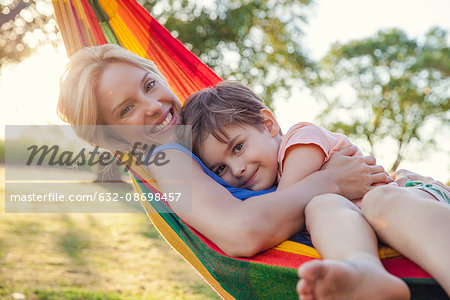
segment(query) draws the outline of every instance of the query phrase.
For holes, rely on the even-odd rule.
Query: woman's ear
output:
[[[264,126],[266,130],[268,130],[272,137],[276,137],[280,132],[280,127],[273,114],[270,110],[266,109],[261,109],[261,113],[264,119]]]

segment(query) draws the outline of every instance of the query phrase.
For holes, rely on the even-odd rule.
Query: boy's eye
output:
[[[235,153],[239,153],[242,149],[243,147],[243,143],[239,143],[233,148],[233,152]]]
[[[120,116],[123,117],[129,113],[134,106],[135,105],[126,105],[120,112]]]
[[[222,165],[222,166],[217,167],[215,171],[213,172],[220,177],[223,175],[226,167]]]
[[[156,82],[155,80],[152,80],[148,81],[145,85],[145,93],[148,93],[154,86]]]

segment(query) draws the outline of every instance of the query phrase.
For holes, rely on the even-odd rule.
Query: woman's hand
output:
[[[321,170],[326,170],[338,187],[339,194],[351,200],[361,198],[370,190],[373,188],[373,184],[380,183],[389,183],[394,180],[387,174],[382,166],[376,165],[376,159],[372,156],[353,156],[357,150],[357,146],[351,146],[342,149],[331,156],[330,160],[322,166]]]

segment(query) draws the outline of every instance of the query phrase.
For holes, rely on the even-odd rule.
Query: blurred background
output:
[[[406,168],[448,183],[450,179],[450,51],[449,20],[450,2],[443,0],[418,1],[296,0],[275,1],[271,0],[223,1],[161,0],[157,1],[139,1],[156,19],[223,78],[238,80],[252,87],[274,111],[284,132],[297,121],[309,121],[345,134],[367,154],[373,154],[388,171]],[[161,238],[142,213],[112,214],[5,214],[3,207],[0,222],[0,297],[20,299],[149,299],[196,299],[215,298],[214,293],[202,280]],[[55,20],[50,0],[30,1],[0,0],[0,96],[2,101],[0,138],[2,142],[0,146],[2,203],[4,203],[4,151],[5,125],[65,124],[56,116],[59,78],[68,59]],[[93,181],[91,189],[99,189]]]

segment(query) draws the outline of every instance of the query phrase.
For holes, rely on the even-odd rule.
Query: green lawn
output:
[[[187,262],[166,243],[143,213],[99,214],[74,213],[70,214],[5,214],[4,168],[1,166],[0,181],[1,212],[0,225],[0,298],[11,299],[14,292],[26,295],[26,299],[220,299],[208,285]],[[92,183],[91,189],[100,189],[97,185]]]

